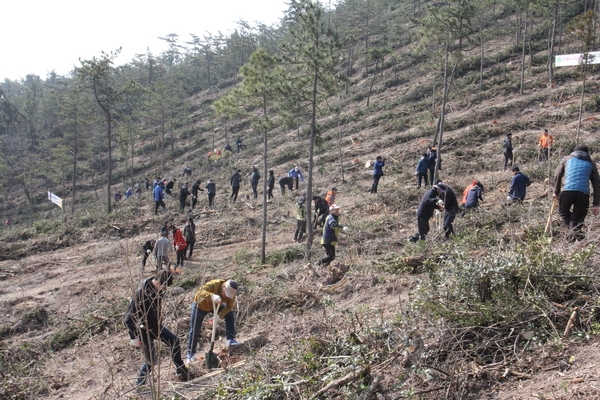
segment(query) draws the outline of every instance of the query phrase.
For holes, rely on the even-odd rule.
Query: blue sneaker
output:
[[[238,342],[234,339],[231,339],[227,340],[227,345],[229,348],[229,346],[238,344]]]

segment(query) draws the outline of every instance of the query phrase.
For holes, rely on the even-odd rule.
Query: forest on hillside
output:
[[[502,65],[507,57],[521,53],[521,78],[512,89],[523,91],[524,74],[539,68],[548,69],[549,81],[540,84],[551,86],[564,77],[553,70],[554,54],[594,51],[596,47],[598,2],[594,0],[459,0],[437,1],[410,0],[345,0],[334,5],[304,0],[293,2],[278,26],[252,25],[241,21],[231,34],[179,37],[171,33],[163,38],[170,46],[161,54],[140,54],[124,65],[115,65],[116,48],[85,61],[68,75],[28,76],[22,80],[0,82],[0,170],[3,188],[2,217],[31,223],[37,211],[46,208],[48,190],[67,200],[65,207],[73,213],[81,206],[101,205],[111,212],[111,191],[124,190],[151,174],[161,175],[167,163],[177,160],[188,146],[208,151],[237,135],[248,139],[295,128],[310,144],[333,125],[319,119],[339,113],[345,102],[364,97],[366,110],[374,84],[383,72],[393,70],[393,78],[385,83],[389,87],[408,81],[402,70],[418,64],[424,80],[419,90],[398,94],[398,102],[419,101],[413,113],[438,119],[435,137],[441,142],[446,98],[461,95],[452,91],[452,82],[469,76],[471,91],[486,91],[485,66]],[[486,45],[507,35],[514,37],[513,47],[504,53],[487,56]],[[242,81],[251,83],[228,98],[221,98]],[[211,143],[199,136],[213,131]],[[400,130],[414,122],[404,117]],[[514,24],[497,23],[513,17]],[[252,125],[239,124],[242,117]]]

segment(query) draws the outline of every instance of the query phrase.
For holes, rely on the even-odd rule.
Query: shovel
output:
[[[213,325],[212,329],[211,342],[209,351],[205,354],[205,358],[206,368],[209,369],[218,368],[219,364],[218,356],[213,352],[215,340],[216,330],[217,315],[218,305],[215,303],[213,303],[213,309],[214,313],[213,318]]]

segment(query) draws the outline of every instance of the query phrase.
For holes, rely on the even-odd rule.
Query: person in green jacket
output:
[[[302,240],[304,235],[306,231],[306,205],[304,196],[300,196],[297,201],[297,227],[295,232],[293,241],[298,242]]]

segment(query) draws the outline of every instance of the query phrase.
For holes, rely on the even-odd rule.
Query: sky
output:
[[[123,47],[115,65],[125,64],[137,54],[146,54],[148,47],[153,54],[159,54],[166,48],[165,43],[157,38],[172,33],[178,34],[180,42],[190,41],[190,32],[201,37],[207,33],[231,33],[237,21],[244,20],[253,25],[257,20],[268,25],[277,24],[287,9],[286,0],[172,0],[168,1],[112,0],[95,1],[55,0],[8,0],[3,2],[0,28],[0,82],[6,79],[19,80],[32,73],[44,78],[53,70],[60,75],[66,75],[76,66],[80,65],[79,59],[89,59],[100,56],[102,51],[109,52]]]

